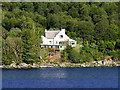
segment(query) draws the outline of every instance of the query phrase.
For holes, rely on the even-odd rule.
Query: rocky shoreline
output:
[[[22,65],[17,65],[13,64],[5,66],[6,65],[0,66],[0,69],[4,69],[2,70],[7,69],[33,69],[46,68],[80,68],[85,67],[83,68],[90,67],[119,67],[120,65],[118,64],[104,64],[106,65],[102,64],[75,64],[71,63],[67,64],[66,63],[56,64],[39,64],[41,65],[35,64],[32,65],[28,64],[22,63]]]
[[[31,65],[32,64],[20,63],[19,65],[14,62],[12,64],[8,65],[6,65],[0,66],[0,69],[32,69],[47,68],[78,68],[85,67],[83,68],[88,67],[119,67],[120,65],[120,61],[116,62],[111,59],[107,60],[106,58],[105,60],[95,61],[88,62],[82,63],[69,63],[71,62],[58,63],[60,62],[56,63],[51,62],[53,63],[34,63]]]

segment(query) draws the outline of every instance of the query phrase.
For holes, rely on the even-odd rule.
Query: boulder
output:
[[[81,64],[82,67],[85,67],[85,64]]]
[[[64,64],[60,64],[60,67],[66,67],[66,65]]]
[[[9,67],[16,67],[16,63],[12,63],[12,65],[11,63]]]
[[[102,64],[102,61],[98,61],[98,64]]]
[[[28,64],[24,63],[20,63],[22,64],[18,64],[23,67],[28,67]]]

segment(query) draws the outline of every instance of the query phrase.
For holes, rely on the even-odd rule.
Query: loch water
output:
[[[15,70],[2,70],[2,88],[118,88],[118,67],[96,67],[92,68],[51,68],[33,69]]]

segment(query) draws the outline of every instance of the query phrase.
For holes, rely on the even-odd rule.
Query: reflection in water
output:
[[[44,70],[41,70],[37,73],[35,73],[31,72],[29,76],[28,74],[28,77],[32,78],[30,77],[39,78],[64,78],[68,77],[69,72],[68,74],[66,70],[61,70],[57,69],[59,70],[48,72],[50,71],[44,72]]]

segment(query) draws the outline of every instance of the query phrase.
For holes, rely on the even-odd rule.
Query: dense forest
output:
[[[2,53],[2,60],[3,64],[8,65],[12,63],[13,61],[19,64],[19,63],[23,62],[27,63],[31,63],[35,62],[36,63],[41,61],[40,57],[39,59],[40,54],[43,58],[44,60],[46,56],[47,56],[49,51],[40,48],[41,39],[41,35],[45,35],[44,34],[45,27],[47,29],[58,29],[65,28],[66,30],[66,34],[71,38],[77,40],[78,45],[83,45],[83,47],[70,48],[72,47],[68,46],[64,51],[60,52],[62,53],[62,60],[63,62],[70,61],[75,63],[79,63],[88,61],[93,60],[98,60],[102,58],[107,55],[112,56],[114,60],[120,60],[120,14],[118,10],[119,3],[111,2],[51,2],[25,2],[21,3],[21,2],[12,3],[8,2],[3,2],[2,5],[2,44],[3,48]]]

